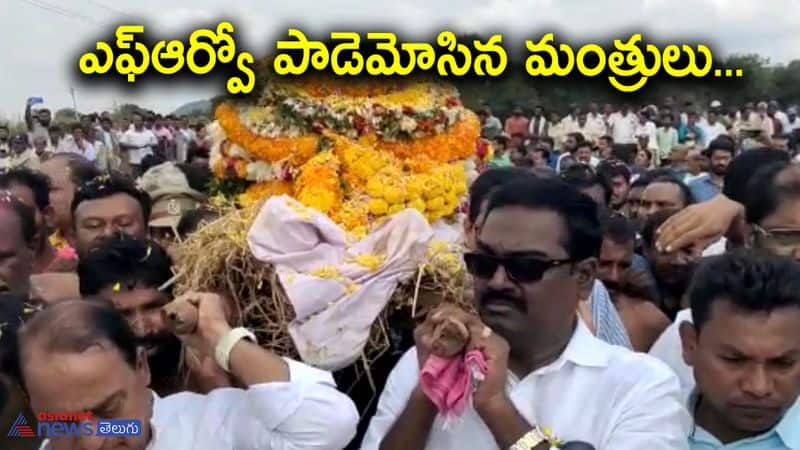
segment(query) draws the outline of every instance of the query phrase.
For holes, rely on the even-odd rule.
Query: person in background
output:
[[[651,168],[652,164],[652,152],[645,147],[643,148],[640,146],[637,150],[636,155],[634,159],[632,170],[635,174],[640,174],[647,171]]]
[[[134,114],[132,127],[124,131],[119,141],[119,146],[123,153],[122,158],[124,162],[126,155],[135,177],[142,173],[140,166],[142,160],[145,156],[153,154],[159,143],[157,136],[150,130],[145,127],[143,118],[141,114]]]
[[[548,135],[550,125],[545,116],[545,112],[543,107],[537,105],[534,109],[534,113],[529,122],[528,131],[528,136],[532,139],[534,139]]]
[[[152,206],[148,222],[151,237],[167,249],[174,244],[177,238],[177,232],[176,228],[183,214],[188,211],[196,209],[206,201],[206,196],[191,187],[184,172],[174,162],[167,162],[151,168],[140,177],[138,181],[139,188],[146,192],[152,201]]]
[[[597,141],[597,151],[598,157],[602,160],[610,159],[613,158],[612,152],[613,150],[614,142],[612,137],[608,135],[602,135]]]
[[[797,432],[800,422],[800,307],[800,264],[789,258],[750,251],[738,251],[715,257],[702,264],[688,293],[691,309],[691,320],[680,324],[680,334],[685,362],[691,366],[696,384],[690,392],[686,407],[693,415],[695,427],[689,438],[690,450],[734,448],[745,450],[774,449],[791,449],[800,446],[800,436]]]
[[[611,186],[611,195],[609,203],[609,207],[615,211],[622,211],[627,201],[630,188],[631,173],[629,168],[622,161],[611,159],[601,161],[597,168],[597,174],[604,179],[604,184]]]
[[[187,161],[188,155],[189,145],[194,139],[194,132],[188,126],[186,118],[182,116],[176,120],[176,129],[174,134],[176,149],[176,161],[179,163],[183,163]]]
[[[772,135],[777,136],[783,135],[785,133],[783,127],[786,117],[785,113],[780,110],[780,106],[778,102],[773,100],[768,103],[767,111],[767,115],[771,120],[773,124]]]
[[[73,234],[77,253],[82,258],[105,239],[122,233],[138,239],[144,239],[149,237],[147,222],[151,209],[151,201],[147,193],[139,189],[128,179],[116,174],[99,176],[82,185],[75,193],[71,208],[73,219]]]
[[[34,97],[29,97],[26,102],[26,106],[24,116],[25,121],[29,134],[29,140],[32,141],[34,137],[40,136],[45,137],[46,140],[50,140],[49,130],[48,129],[51,124],[51,113],[49,109],[41,105],[43,99]],[[34,109],[34,105],[39,105],[35,112]]]
[[[646,269],[632,266],[637,256],[634,251],[636,242],[636,231],[633,225],[621,214],[609,214],[602,219],[603,238],[598,263],[597,276],[608,290],[630,338],[634,351],[647,352],[659,336],[670,324],[669,319],[659,309],[656,303],[658,299],[652,277]]]
[[[592,145],[590,141],[586,140],[578,143],[574,152],[575,159],[581,164],[585,164],[590,166],[590,167],[594,168],[598,165],[600,161],[593,153]]]
[[[553,149],[562,149],[568,133],[563,124],[557,111],[551,111],[550,115],[548,137],[552,138],[554,146]]]
[[[159,141],[159,147],[163,156],[167,160],[175,160],[175,143],[173,134],[164,118],[159,115],[154,120],[153,130]]]
[[[644,216],[642,213],[642,197],[645,190],[652,180],[652,178],[649,174],[645,173],[632,180],[628,193],[626,201],[622,210],[623,214],[633,223],[637,230],[639,229]]]
[[[451,306],[433,313],[415,333],[416,347],[405,354],[392,371],[362,445],[362,449],[474,449],[519,448],[530,439],[526,449],[543,450],[552,446],[537,436],[536,427],[546,427],[562,441],[581,440],[598,449],[686,449],[689,420],[682,406],[677,381],[667,368],[644,355],[601,342],[575,314],[582,290],[595,279],[596,258],[602,242],[595,203],[558,179],[539,179],[530,175],[500,187],[491,195],[476,238],[477,250],[465,254],[466,266],[475,279],[476,317]],[[443,427],[443,418],[420,388],[420,372],[431,352],[432,331],[444,317],[460,319],[471,332],[469,348],[480,348],[487,357],[487,371],[460,420]]]
[[[655,166],[658,167],[662,165],[665,159],[669,159],[672,149],[679,145],[678,132],[674,125],[675,119],[671,113],[663,116],[662,115],[656,135],[656,141],[658,149],[657,157],[655,159]]]
[[[698,123],[698,117],[697,113],[693,111],[689,111],[687,114],[687,121],[681,125],[678,131],[679,142],[682,144],[692,144],[694,143],[701,144],[703,140],[703,132]]]
[[[646,109],[642,109],[637,116],[637,124],[634,130],[634,134],[640,142],[640,148],[645,148],[652,152],[658,152],[657,128],[654,122],[650,118],[650,112]],[[642,144],[642,137],[646,137],[647,139],[646,143]]]
[[[71,272],[75,270],[77,261],[76,255],[71,252],[59,252],[51,243],[49,239],[48,223],[52,223],[53,208],[50,203],[48,178],[43,174],[24,168],[17,168],[0,173],[0,190],[9,192],[31,209],[34,214],[35,231],[34,265],[32,273],[65,272]]]
[[[585,164],[578,163],[564,170],[560,175],[562,180],[575,188],[580,192],[592,198],[598,206],[601,211],[607,209],[609,203],[612,195],[612,189],[610,184],[608,184],[606,179],[597,175],[591,167]]]
[[[17,134],[10,139],[8,152],[6,158],[1,162],[2,168],[7,169],[17,167],[27,167],[33,169],[37,169],[39,165],[40,161],[34,149],[28,145],[28,134]]]
[[[33,210],[8,191],[0,190],[0,227],[3,231],[0,235],[0,254],[4,255],[0,263],[0,293],[5,292],[21,295],[27,298],[30,290],[30,277],[33,272],[37,244],[36,239],[36,224]]]
[[[695,201],[689,187],[673,176],[669,175],[664,175],[656,178],[649,183],[642,194],[640,214],[643,219],[647,219],[651,215],[662,210],[680,210],[696,202]]]
[[[494,154],[488,166],[492,168],[509,167],[513,166],[511,159],[511,154],[514,150],[510,136],[505,133],[501,133],[497,138],[494,147]]]
[[[585,140],[582,134],[575,132],[566,135],[556,167],[556,172],[559,173],[563,170],[562,164],[563,160],[568,157],[576,161],[577,161],[575,154],[578,148],[578,145],[584,142]]]
[[[487,106],[478,111],[478,115],[481,122],[481,136],[487,139],[492,140],[496,138],[499,134],[503,132],[503,125],[499,118],[493,115],[491,109]]]
[[[524,115],[524,113],[521,107],[518,106],[513,109],[511,116],[507,118],[505,122],[504,131],[507,135],[512,136],[518,134],[523,136],[527,136],[529,121]]]
[[[636,142],[635,137],[636,136],[635,131],[638,123],[638,119],[631,105],[624,105],[622,112],[616,112],[610,115],[608,121],[614,143],[621,144],[632,144]]]
[[[551,154],[549,149],[547,145],[540,142],[538,142],[531,147],[529,145],[529,153],[532,164],[532,168],[536,169],[547,170],[552,170],[549,163]]]
[[[703,202],[711,199],[722,191],[724,178],[729,165],[735,154],[735,142],[727,136],[721,136],[710,142],[707,149],[704,153],[710,162],[710,172],[692,179],[688,184],[694,198],[698,202]]]
[[[597,122],[588,120],[588,116],[587,113],[581,113],[577,116],[576,131],[581,133],[590,144],[594,145],[601,136],[605,133],[605,129],[598,127]]]
[[[36,136],[32,142],[33,150],[40,162],[44,158],[46,153],[49,153],[53,151],[52,147],[50,147],[47,138],[40,136]]]
[[[103,303],[78,300],[59,302],[34,315],[18,332],[19,351],[14,369],[27,392],[33,412],[92,410],[100,417],[115,417],[140,420],[142,430],[139,435],[113,438],[116,446],[133,450],[217,450],[281,448],[343,448],[355,434],[358,414],[351,400],[338,391],[329,373],[278,356],[260,347],[250,331],[231,328],[226,320],[222,299],[215,294],[191,293],[181,299],[197,306],[199,318],[196,329],[190,334],[179,335],[190,347],[205,355],[216,355],[215,361],[248,389],[221,389],[206,395],[185,393],[161,398],[149,388],[151,375],[144,349],[138,347],[135,335],[121,314]],[[50,437],[43,450],[62,450],[97,447],[98,437],[62,435]]]
[[[706,114],[706,121],[700,125],[702,132],[702,140],[699,142],[703,149],[709,148],[709,146],[718,136],[726,134],[727,130],[725,126],[718,121],[718,113],[714,110],[709,110]]]
[[[40,171],[49,178],[49,204],[53,208],[50,239],[51,244],[58,250],[62,250],[72,248],[67,240],[72,238],[73,232],[71,206],[77,187],[98,176],[99,172],[90,162],[75,154],[63,153],[65,154],[54,154],[40,164]]]
[[[687,307],[684,295],[689,285],[697,263],[704,248],[700,245],[695,245],[673,251],[661,251],[656,246],[656,231],[665,221],[679,211],[674,209],[665,209],[654,213],[646,219],[642,232],[643,252],[652,270],[658,294],[658,299],[657,303],[662,311],[666,314],[670,321],[674,321],[679,311]]]
[[[75,152],[87,160],[94,163],[97,157],[96,150],[92,141],[92,136],[87,135],[87,131],[84,130],[83,126],[79,124],[75,124],[72,128],[72,135],[75,147]]]

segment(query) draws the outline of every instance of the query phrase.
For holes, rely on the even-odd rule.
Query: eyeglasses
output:
[[[800,229],[779,228],[766,230],[755,224],[753,228],[755,232],[755,242],[758,247],[785,248],[791,248],[800,247]]]
[[[501,258],[482,253],[469,252],[464,254],[464,259],[467,269],[474,277],[487,279],[493,277],[499,266],[502,266],[511,280],[516,282],[525,283],[535,282],[541,280],[544,274],[552,268],[565,264],[573,262],[571,259],[555,260],[546,260],[534,257],[513,257]]]

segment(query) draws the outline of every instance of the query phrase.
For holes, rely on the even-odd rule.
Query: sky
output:
[[[524,39],[538,39],[547,32],[554,31],[557,38],[585,42],[629,37],[632,32],[644,32],[646,40],[677,43],[702,42],[712,46],[716,54],[758,53],[776,63],[784,63],[800,57],[800,0],[446,0],[290,0],[0,0],[0,111],[0,117],[10,120],[20,119],[27,97],[44,97],[46,106],[54,110],[72,106],[71,87],[80,111],[98,111],[112,108],[116,104],[132,102],[165,114],[187,102],[219,95],[225,89],[221,80],[179,80],[138,83],[132,87],[106,83],[92,83],[75,75],[79,54],[94,48],[94,42],[110,37],[112,29],[121,24],[144,24],[150,35],[160,39],[184,38],[190,29],[206,27],[224,19],[232,22],[237,29],[237,44],[257,57],[275,49],[275,41],[286,37],[288,27],[296,27],[318,38],[332,31],[395,31],[410,39],[426,39],[442,30],[483,33],[503,33],[505,48],[523,48]]]

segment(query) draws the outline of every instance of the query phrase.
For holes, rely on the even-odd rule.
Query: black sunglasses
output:
[[[478,253],[470,252],[464,254],[464,259],[468,272],[475,277],[482,278],[489,278],[493,277],[499,266],[502,266],[511,280],[517,282],[524,283],[535,282],[541,280],[543,276],[549,269],[565,264],[573,262],[571,259],[557,260],[547,260],[534,257],[508,257],[504,258],[492,256],[484,253]]]

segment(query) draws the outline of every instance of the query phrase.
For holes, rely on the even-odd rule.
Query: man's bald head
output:
[[[124,361],[132,367],[136,367],[137,359],[136,339],[126,320],[108,303],[97,301],[71,300],[54,304],[35,314],[18,332],[19,353],[17,361],[20,380],[24,386],[26,365],[32,357],[41,357],[56,353],[64,354],[75,353],[83,353],[93,348],[106,349],[116,349],[121,355]]]

